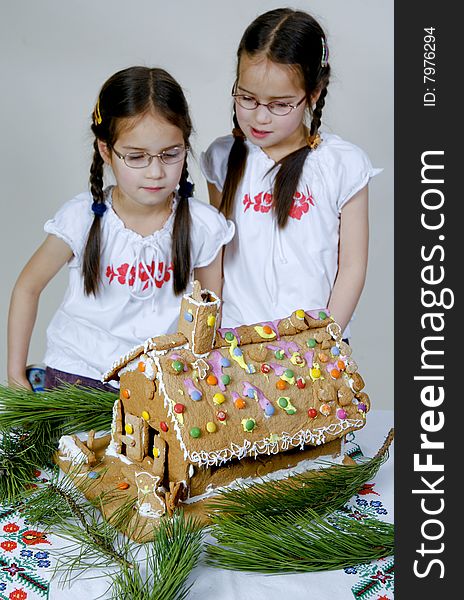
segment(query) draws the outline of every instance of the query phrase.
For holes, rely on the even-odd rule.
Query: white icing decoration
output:
[[[108,446],[105,452],[106,455],[108,456],[117,458],[123,462],[129,465],[133,464],[131,460],[129,459],[124,455],[117,452],[116,447],[116,442],[112,440]]]
[[[88,458],[80,448],[76,444],[73,438],[69,435],[65,435],[60,438],[58,448],[63,460],[71,461],[72,465],[78,465],[84,463],[88,463]]]

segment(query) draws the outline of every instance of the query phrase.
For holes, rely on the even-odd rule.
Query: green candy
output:
[[[193,427],[190,431],[190,433],[191,437],[195,438],[199,438],[201,436],[201,432],[200,428],[197,427]]]
[[[287,398],[283,397],[281,397],[278,399],[278,403],[281,408],[286,408],[288,404],[288,402]]]
[[[309,338],[306,343],[309,348],[313,348],[315,347],[317,343],[315,339],[313,338]]]
[[[225,337],[226,340],[230,342],[232,342],[233,341],[235,336],[234,335],[232,332],[226,332]]]
[[[280,360],[284,358],[284,352],[282,350],[278,350],[276,351],[275,352],[275,357]]]
[[[325,320],[327,318],[327,314],[323,311],[320,311],[319,313],[319,317],[321,320]]]
[[[247,431],[251,431],[253,430],[255,426],[255,422],[251,419],[248,419],[245,424],[245,427]]]
[[[284,373],[285,377],[289,378],[293,378],[294,376],[294,372],[290,369],[286,369]]]
[[[176,372],[180,372],[182,371],[184,366],[182,362],[177,360],[172,363],[172,367]]]
[[[229,384],[231,380],[229,375],[222,375],[221,379],[225,386]]]

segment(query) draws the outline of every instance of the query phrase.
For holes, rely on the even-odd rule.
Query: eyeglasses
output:
[[[279,116],[285,116],[300,105],[306,100],[306,96],[305,96],[295,104],[278,101],[274,101],[267,103],[261,103],[254,97],[242,94],[231,93],[237,103],[243,108],[247,110],[254,110],[259,106],[264,106],[273,114]]]
[[[117,157],[123,160],[126,165],[131,168],[138,169],[148,167],[152,162],[154,158],[158,158],[164,165],[171,165],[180,162],[185,158],[188,148],[184,146],[177,146],[153,155],[146,152],[131,152],[124,154],[119,153],[113,146],[112,149]]]

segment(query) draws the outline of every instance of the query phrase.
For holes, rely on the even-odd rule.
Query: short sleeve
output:
[[[80,263],[83,251],[91,224],[93,220],[94,216],[91,210],[91,199],[89,194],[83,193],[64,204],[58,211],[53,218],[47,221],[44,225],[44,229],[46,233],[52,234],[63,240],[71,249],[74,255],[74,260]]]
[[[212,183],[222,192],[223,187],[226,176],[228,159],[234,140],[232,135],[228,135],[216,139],[207,149],[206,151],[201,153],[200,160],[200,167],[203,174],[208,182]]]
[[[325,148],[321,144],[321,152],[319,160],[325,181],[331,189],[338,211],[359,191],[366,185],[372,177],[380,173],[383,169],[374,168],[368,156],[361,148],[334,135],[330,135]]]
[[[225,245],[233,238],[235,231],[235,226],[233,222],[227,219],[214,207],[206,203],[190,197],[189,204],[192,225],[191,234],[191,244],[192,268],[198,268],[205,267],[213,262],[221,248]]]

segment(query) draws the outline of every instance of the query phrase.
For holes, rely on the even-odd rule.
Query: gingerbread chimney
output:
[[[220,307],[220,299],[212,292],[208,290],[202,290],[199,281],[193,281],[193,290],[191,294],[184,294],[181,305],[178,329],[189,341],[191,351],[196,355],[203,355],[211,351],[215,343],[216,325]]]

